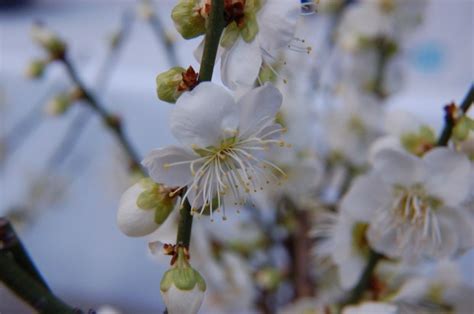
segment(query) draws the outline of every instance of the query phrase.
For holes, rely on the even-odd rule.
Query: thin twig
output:
[[[453,130],[455,126],[455,121],[453,116],[451,112],[446,112],[445,119],[445,125],[443,130],[437,142],[437,146],[446,146],[450,140]],[[470,88],[460,106],[460,109],[463,115],[465,115],[474,101],[474,84],[471,84]]]
[[[49,288],[47,284],[34,264],[30,257],[10,223],[7,219],[0,217],[0,251],[6,251],[10,252],[14,259],[16,263],[41,285],[46,289],[49,290]]]
[[[371,279],[372,281],[373,274],[379,262],[383,259],[383,255],[371,250],[369,254],[367,263],[359,280],[355,287],[351,291],[348,298],[344,303],[344,305],[353,304],[357,303],[362,297],[364,293],[370,285]]]
[[[82,93],[83,99],[88,106],[96,112],[96,113],[114,134],[128,156],[132,168],[139,170],[144,174],[146,173],[140,163],[140,158],[130,142],[126,137],[123,131],[122,124],[118,118],[107,111],[107,110],[86,87],[80,79],[76,70],[69,59],[65,56],[64,58],[60,59],[72,81],[75,83]]]
[[[148,22],[156,37],[164,46],[167,57],[168,62],[170,66],[177,66],[178,64],[177,56],[176,51],[174,45],[172,41],[167,34],[162,22],[159,16],[155,12],[148,18]]]

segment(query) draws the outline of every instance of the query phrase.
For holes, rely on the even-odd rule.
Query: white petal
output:
[[[390,201],[391,197],[390,187],[375,174],[370,174],[356,178],[347,194],[344,197],[341,203],[341,209],[345,211],[355,219],[361,221],[369,221],[372,217],[375,211],[382,207]]]
[[[405,150],[401,144],[400,140],[398,137],[392,136],[385,136],[383,137],[378,139],[371,145],[369,153],[369,160],[372,164],[374,161],[375,156],[381,151],[387,149],[402,151],[404,151]]]
[[[191,91],[183,94],[178,100],[174,109],[171,114],[171,130],[174,136],[184,144],[190,147],[196,145],[203,148],[218,145],[220,141],[228,136],[226,132],[238,130],[239,109],[230,93],[224,88],[210,82],[203,82]]]
[[[120,230],[127,235],[133,237],[140,237],[152,233],[160,226],[154,222],[154,210],[145,210],[138,207],[136,203],[138,197],[144,190],[140,183],[136,183],[126,191],[122,196],[119,203],[119,207],[117,215],[117,223]]]
[[[270,83],[267,83],[262,86],[251,90],[238,100],[238,104],[241,109],[240,118],[240,124],[239,129],[243,137],[248,133],[253,133],[261,128],[263,122],[269,121],[274,122],[277,113],[281,106],[282,100],[282,95],[279,90]]]
[[[161,293],[169,314],[195,314],[198,312],[204,298],[204,292],[200,290],[197,284],[192,290],[181,290],[176,288],[175,285],[171,285],[168,291]]]
[[[470,162],[466,156],[453,151],[447,148],[435,148],[427,153],[423,158],[428,170],[428,176],[426,180],[425,187],[432,196],[440,197],[446,205],[453,206],[458,205],[468,197],[470,192],[471,167]]]
[[[339,277],[341,286],[344,290],[348,290],[355,286],[359,279],[365,267],[366,262],[361,257],[353,256],[338,264]]]
[[[281,48],[287,45],[292,40],[296,30],[297,21],[300,14],[300,8],[299,1],[283,0],[267,0],[264,4],[257,18],[259,27],[259,31],[257,35],[257,39],[262,49],[270,53],[275,49]]]
[[[239,38],[230,49],[227,50],[223,53],[221,61],[221,77],[224,84],[231,89],[245,88],[249,89],[253,86],[257,78],[262,62],[262,58],[259,46],[255,39],[252,43],[247,43],[241,38]]]
[[[394,149],[385,149],[377,152],[377,153],[373,158],[373,165],[375,169],[384,181],[393,184],[398,184],[404,186],[410,186],[416,183],[421,183],[422,180],[425,173],[422,161],[417,157],[406,152]]]
[[[190,163],[186,163],[172,166],[170,164],[178,162],[191,161],[199,158],[198,156],[190,153],[186,150],[182,148],[174,146],[170,146],[165,148],[155,149],[149,153],[142,162],[143,166],[146,167],[150,176],[154,181],[171,187],[178,186],[180,187],[186,185],[191,180],[192,176],[190,167]]]

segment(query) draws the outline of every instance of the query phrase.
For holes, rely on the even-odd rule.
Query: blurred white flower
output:
[[[371,145],[382,133],[382,126],[383,108],[372,96],[363,94],[353,89],[343,90],[341,97],[342,106],[332,108],[323,116],[322,121],[324,128],[325,135],[330,151],[340,155],[349,162],[360,167],[368,161],[368,151]]]
[[[462,250],[473,246],[472,231],[472,220],[461,205],[468,198],[470,191],[471,164],[466,157],[447,148],[435,148],[420,158],[403,151],[389,149],[381,150],[373,158],[373,172],[356,179],[349,191],[342,201],[341,207],[358,220],[369,222],[368,239],[371,246],[377,251],[391,257],[400,257],[408,261],[414,261],[421,257],[436,258],[451,256]]]
[[[378,38],[384,37],[396,42],[408,32],[414,28],[421,20],[421,16],[426,6],[427,0],[402,0],[398,1],[386,0],[365,0],[349,7],[345,12],[338,30],[338,34],[337,41],[343,49],[350,51],[355,51],[361,48],[366,44]]]
[[[380,302],[365,302],[357,305],[348,306],[343,309],[342,314],[398,314],[399,312],[396,306],[391,304]]]
[[[243,13],[236,15],[224,31],[221,41],[221,77],[224,84],[231,89],[245,88],[250,89],[256,81],[261,67],[263,63],[270,64],[274,62],[280,50],[286,48],[300,50],[306,53],[306,47],[301,47],[304,43],[300,40],[293,38],[300,13],[300,4],[296,1],[279,0],[255,1],[246,1],[238,0],[234,1],[233,6],[244,5]],[[202,55],[203,42],[194,53],[199,61]]]
[[[245,203],[251,191],[264,190],[263,186],[279,180],[279,176],[284,176],[283,172],[276,165],[265,159],[264,152],[274,146],[286,146],[279,137],[284,129],[275,122],[275,116],[281,104],[281,93],[270,84],[251,90],[236,102],[224,88],[212,83],[204,82],[191,91],[183,94],[177,102],[171,117],[171,131],[185,147],[172,146],[152,151],[144,160],[143,164],[149,171],[150,175],[156,182],[187,189],[182,199],[188,199],[193,210],[201,214],[209,208],[211,219],[214,210],[222,208],[225,216],[224,196],[230,195],[236,205]]]

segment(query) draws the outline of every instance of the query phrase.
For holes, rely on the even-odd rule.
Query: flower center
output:
[[[441,239],[436,211],[442,204],[441,200],[428,195],[420,185],[415,185],[409,188],[401,187],[396,187],[394,192],[396,196],[392,210],[395,215],[396,223],[399,224],[408,224],[423,232],[422,233],[422,237],[430,237],[439,243]]]

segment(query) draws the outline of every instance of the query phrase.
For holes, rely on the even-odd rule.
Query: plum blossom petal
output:
[[[259,31],[257,39],[261,47],[264,51],[271,52],[274,50],[285,46],[292,40],[300,13],[300,5],[297,1],[267,0],[259,13],[258,19],[259,27]]]
[[[394,149],[385,149],[378,152],[373,159],[373,165],[376,171],[381,175],[382,179],[388,183],[409,186],[417,183],[421,183],[425,174],[422,160],[408,153]]]
[[[262,57],[257,41],[255,40],[250,43],[247,43],[240,37],[233,46],[223,52],[221,62],[221,77],[224,84],[232,89],[236,89],[240,87],[249,88],[253,86],[260,70],[262,62]]]
[[[470,194],[471,165],[469,160],[466,156],[446,148],[435,148],[427,153],[423,159],[427,167],[429,175],[425,184],[428,193],[442,199],[443,203],[449,206],[455,206],[466,200]]]
[[[239,129],[242,134],[247,134],[247,132],[254,132],[267,121],[274,121],[276,115],[282,103],[282,95],[276,87],[269,83],[263,84],[263,86],[253,89],[239,99],[238,104],[241,108]]]
[[[190,169],[190,163],[199,158],[197,155],[191,153],[183,148],[174,146],[169,146],[169,147],[152,150],[145,158],[142,162],[143,166],[147,168],[150,176],[155,182],[164,184],[170,186],[184,186],[191,180],[192,176]]]
[[[357,177],[348,192],[344,197],[341,203],[341,208],[354,218],[360,221],[369,221],[373,216],[374,212],[386,205],[388,199],[389,202],[391,196],[389,187],[375,174],[371,174],[359,177]]]
[[[178,100],[174,109],[171,115],[171,130],[173,134],[180,142],[189,147],[197,146],[203,148],[219,144],[221,140],[237,130],[239,118],[239,109],[231,95],[223,87],[207,82],[203,82],[191,91],[183,94]]]

